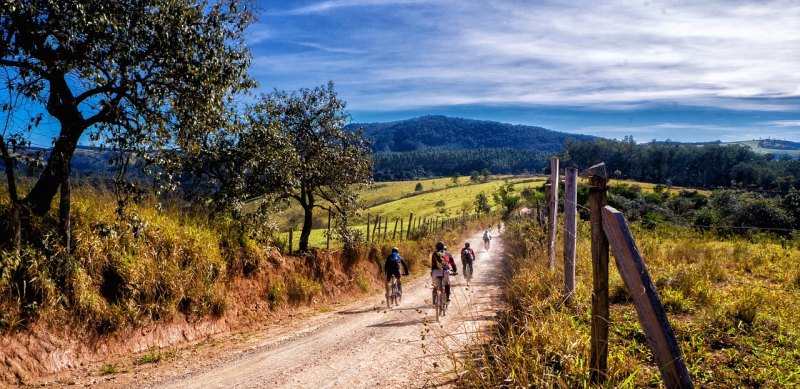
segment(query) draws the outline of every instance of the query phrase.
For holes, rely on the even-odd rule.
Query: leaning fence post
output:
[[[388,217],[384,217],[384,222],[383,237],[383,241],[386,241],[387,236],[388,224]]]
[[[574,300],[576,243],[577,239],[576,233],[577,225],[576,217],[577,209],[577,183],[578,169],[573,167],[565,169],[564,218],[564,268],[565,286],[566,304],[571,306]]]
[[[393,242],[396,238],[396,236],[398,224],[400,220],[400,218],[398,217],[396,217],[393,231],[392,238]],[[402,235],[402,226],[401,228],[401,237]]]
[[[555,271],[556,249],[556,237],[557,221],[558,199],[559,171],[559,162],[557,158],[552,158],[550,161],[551,177],[551,185],[550,190],[551,194],[549,198],[550,206],[548,216],[548,244],[549,266],[550,271]]]
[[[684,361],[682,351],[652,282],[645,264],[640,254],[622,213],[609,206],[604,206],[602,213],[602,222],[604,230],[613,251],[617,268],[632,296],[639,320],[645,333],[647,342],[661,373],[664,384],[668,388],[692,388],[693,385]]]
[[[606,191],[607,179],[605,164],[601,163],[588,168],[588,173],[590,196],[590,205],[591,243],[593,278],[591,337],[590,374],[590,380],[592,384],[604,383],[607,379],[609,301],[608,296],[608,266],[609,252],[608,241],[603,231],[602,214],[602,208],[607,204],[607,195]]]

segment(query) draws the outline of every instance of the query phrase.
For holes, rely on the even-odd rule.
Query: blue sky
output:
[[[356,122],[399,120],[429,113],[541,126],[557,130],[618,138],[632,134],[637,141],[672,139],[681,141],[738,140],[772,137],[800,142],[800,1],[592,1],[580,2],[496,0],[488,1],[362,0],[292,1],[260,0],[259,21],[249,30],[248,41],[253,52],[252,75],[257,79],[263,92],[313,87],[332,80]]]

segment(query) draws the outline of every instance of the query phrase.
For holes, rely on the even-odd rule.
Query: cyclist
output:
[[[469,266],[469,273],[472,273],[473,269],[473,261],[476,259],[474,251],[470,247],[470,242],[465,242],[465,245],[461,252],[462,269],[463,269],[465,276],[467,273],[467,269]]]
[[[402,288],[400,266],[402,265],[404,269],[403,275],[408,276],[409,274],[409,269],[406,262],[399,254],[399,248],[393,247],[390,255],[386,257],[384,268],[385,266],[386,280],[386,297],[389,297],[391,286],[391,277],[394,276],[397,278],[398,288],[400,295],[402,295]]]
[[[433,252],[431,256],[431,275],[434,287],[433,292],[433,296],[435,296],[436,292],[440,286],[440,282],[444,282],[446,301],[450,302],[450,282],[451,268],[453,275],[457,274],[457,270],[455,262],[451,254],[447,250],[445,243],[443,241],[439,241],[436,245],[436,251]]]
[[[498,233],[501,233],[502,225],[502,223],[498,223]]]
[[[490,243],[491,239],[490,230],[487,229],[484,234],[483,237],[484,244],[486,249],[487,249],[490,247]]]

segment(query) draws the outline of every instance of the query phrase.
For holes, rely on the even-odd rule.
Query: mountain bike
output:
[[[444,275],[436,277],[438,281],[434,288],[433,293],[433,302],[435,306],[436,310],[436,320],[439,321],[440,316],[444,316],[446,314],[447,304],[446,297],[444,279]]]
[[[393,303],[396,306],[398,306],[401,300],[402,296],[399,288],[397,276],[396,278],[394,275],[391,278],[387,291],[386,300],[388,308],[391,308]]]
[[[464,275],[465,280],[467,284],[468,286],[470,282],[473,274],[473,265],[472,261],[464,261],[462,264]]]
[[[483,240],[485,249],[488,250],[490,247],[490,241],[492,240],[488,239],[485,239]]]

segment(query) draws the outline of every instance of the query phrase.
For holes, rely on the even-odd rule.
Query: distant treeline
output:
[[[573,165],[584,168],[599,162],[605,162],[612,178],[626,178],[640,181],[672,185],[699,187],[746,187],[785,191],[792,187],[800,188],[800,160],[757,154],[747,147],[739,145],[727,145],[709,144],[701,146],[674,144],[636,144],[630,137],[622,141],[606,140],[597,140],[588,142],[567,141],[562,156],[562,166]]]
[[[542,172],[549,158],[554,153],[498,148],[490,149],[456,150],[430,149],[407,152],[384,152],[373,154],[375,162],[374,180],[379,181],[404,180],[438,176],[451,176],[455,173],[462,175],[468,175],[473,171],[479,171],[486,169],[495,174],[537,173]]]

